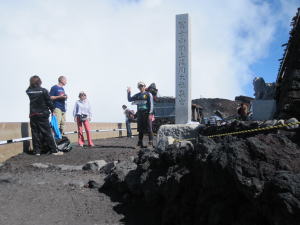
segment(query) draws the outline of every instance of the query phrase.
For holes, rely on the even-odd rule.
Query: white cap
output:
[[[140,81],[139,83],[138,81],[137,87],[139,88],[141,86],[146,86],[144,82]]]

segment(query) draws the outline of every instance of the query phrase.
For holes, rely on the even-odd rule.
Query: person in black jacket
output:
[[[57,151],[56,145],[54,140],[49,122],[50,110],[53,114],[54,107],[49,95],[48,91],[44,88],[41,87],[42,82],[39,76],[34,75],[30,79],[30,85],[26,92],[29,97],[30,101],[30,115],[29,113],[31,130],[32,135],[33,151],[35,155],[40,155],[44,148],[47,147],[49,152],[55,155],[62,155],[63,153]]]
[[[130,86],[127,90],[127,95],[129,103],[130,102],[135,102],[133,103],[137,105],[137,120],[138,128],[139,136],[138,134],[139,139],[138,144],[139,147],[147,147],[143,145],[143,139],[144,133],[148,133],[149,135],[149,146],[153,148],[153,137],[152,122],[154,117],[153,116],[153,97],[151,93],[150,92],[146,92],[146,86],[143,82],[139,82],[137,86],[140,91],[140,92],[136,94],[133,96],[131,96],[131,90]]]

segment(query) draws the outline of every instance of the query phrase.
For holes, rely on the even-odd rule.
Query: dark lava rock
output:
[[[141,151],[134,165],[129,162],[123,162],[108,176],[104,185],[121,193],[131,200],[137,199],[150,207],[157,220],[152,224],[175,225],[191,225],[195,224],[216,225],[224,224],[233,225],[300,225],[300,147],[284,134],[257,134],[259,135],[244,138],[228,136],[224,138],[211,139],[203,136],[199,137],[197,143],[174,144],[168,147],[165,152],[158,153],[146,149]]]
[[[98,171],[107,164],[106,161],[102,160],[94,160],[96,161],[91,161],[86,164],[82,167],[83,170],[87,170]]]
[[[134,181],[135,176],[133,176],[129,173],[132,171],[136,171],[137,165],[133,162],[127,161],[123,161],[121,162],[116,164],[114,168],[112,169],[110,174],[105,178],[105,183],[103,187],[102,188],[104,191],[107,187],[108,188],[112,187],[120,193],[126,193],[135,182]]]
[[[99,188],[102,186],[100,184],[93,180],[89,180],[87,184],[85,185],[84,186],[84,187],[93,189],[94,188]]]

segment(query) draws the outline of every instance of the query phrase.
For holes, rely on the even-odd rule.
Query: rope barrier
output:
[[[251,129],[239,131],[233,132],[229,132],[220,134],[205,136],[211,138],[218,137],[222,137],[232,135],[242,134],[249,133],[253,133],[259,131],[264,131],[268,130],[284,128],[284,127],[288,127],[296,125],[300,125],[300,122],[293,122],[291,123],[278,125],[266,127],[260,128]],[[186,139],[174,139],[175,141],[173,142],[177,142],[188,141],[196,140],[196,138],[190,138]]]
[[[26,137],[22,138],[13,139],[5,140],[0,140],[0,145],[2,145],[14,143],[27,141],[32,140],[32,137]],[[122,128],[118,128],[120,129],[114,129],[98,130],[100,129],[94,130],[89,131],[91,132],[109,132],[122,131],[126,131],[126,129]],[[69,132],[65,132],[62,134],[66,135],[71,134],[75,134],[79,132],[77,131],[73,131]],[[132,130],[136,130],[138,128],[132,128]],[[85,133],[85,131],[82,132]]]
[[[274,129],[278,129],[291,126],[298,125],[300,124],[300,122],[291,122],[293,123],[285,124],[284,124],[272,126],[260,128],[251,129],[239,131],[233,132],[231,132],[219,134],[207,136],[207,137],[211,138],[218,137],[226,136],[240,134],[251,133],[259,131],[264,131]]]

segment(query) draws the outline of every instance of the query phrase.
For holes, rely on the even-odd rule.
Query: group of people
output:
[[[33,151],[34,155],[39,155],[42,153],[50,153],[54,155],[61,155],[64,153],[57,150],[56,144],[49,121],[50,114],[56,117],[60,133],[63,134],[66,120],[66,100],[69,98],[65,92],[64,87],[67,83],[67,78],[61,75],[58,79],[58,84],[53,86],[49,91],[42,87],[42,79],[36,75],[30,78],[28,89],[26,91],[30,101],[30,111],[29,116],[32,135]],[[127,97],[129,102],[133,102],[133,104],[137,105],[137,113],[135,114],[133,110],[128,109],[126,105],[122,105],[126,119],[127,136],[132,138],[132,133],[130,123],[137,121],[138,129],[138,141],[137,146],[144,147],[143,140],[144,134],[148,132],[149,138],[149,146],[153,146],[153,138],[152,121],[154,120],[153,109],[153,97],[151,93],[146,90],[146,84],[140,81],[137,86],[139,90],[139,92],[131,97],[131,88],[127,88]],[[88,146],[94,146],[91,136],[90,129],[90,121],[92,116],[91,107],[87,99],[87,95],[83,91],[79,93],[79,99],[75,104],[73,111],[74,120],[77,124],[78,130],[78,145],[83,147],[84,143],[83,128],[84,126],[87,136]]]
[[[68,97],[63,87],[67,84],[67,78],[61,75],[58,79],[58,84],[52,87],[49,94],[48,90],[42,87],[42,82],[39,76],[35,75],[30,78],[28,89],[26,91],[30,101],[30,111],[29,116],[32,135],[33,152],[36,156],[47,152],[56,155],[61,155],[64,153],[57,150],[56,144],[49,122],[50,113],[56,117],[58,123],[59,131],[63,134],[66,118],[66,101]],[[84,125],[87,134],[88,144],[90,146],[94,146],[90,133],[90,126],[89,122],[92,116],[91,107],[84,92],[79,92],[79,101],[76,101],[73,112],[74,120],[77,124],[78,130],[78,144],[83,147],[84,143],[83,128]]]

